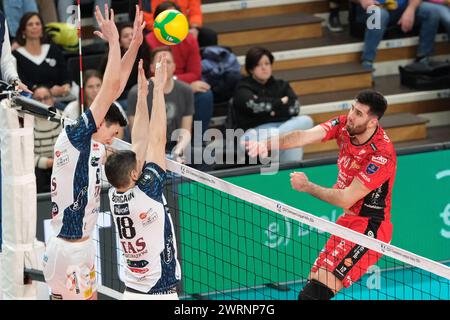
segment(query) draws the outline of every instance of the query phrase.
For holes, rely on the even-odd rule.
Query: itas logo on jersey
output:
[[[146,249],[146,243],[142,237],[133,242],[129,241],[120,241],[122,246],[123,251],[126,257],[136,259],[148,253]]]
[[[366,168],[366,173],[370,175],[376,173],[374,172],[378,171],[379,167],[377,166],[373,163],[369,163],[369,164]]]

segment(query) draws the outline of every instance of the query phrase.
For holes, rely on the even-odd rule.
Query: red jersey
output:
[[[392,191],[396,170],[396,154],[393,144],[380,125],[370,139],[362,145],[356,145],[351,142],[350,136],[346,129],[347,116],[345,115],[330,120],[321,124],[327,133],[322,141],[327,141],[335,138],[340,149],[337,165],[339,170],[338,178],[334,188],[344,189],[349,186],[356,176],[367,188],[373,190],[353,205],[349,210],[353,213],[360,216],[367,217],[378,220],[385,220],[390,221],[390,215]]]

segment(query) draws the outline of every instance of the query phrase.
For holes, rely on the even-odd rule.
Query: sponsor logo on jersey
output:
[[[381,156],[372,156],[371,161],[379,164],[382,165],[386,164],[388,160],[384,157],[380,155]]]
[[[174,257],[174,252],[173,239],[171,234],[167,239],[162,253],[164,263],[169,264],[171,263]]]
[[[91,159],[91,166],[96,167],[100,164],[99,163],[100,157],[93,156]]]
[[[58,216],[59,210],[58,205],[54,202],[52,202],[52,206],[51,210],[52,218],[56,216],[57,214]]]
[[[377,166],[373,163],[369,163],[369,164],[366,168],[366,173],[370,175],[375,173],[379,168],[378,166]]]
[[[351,164],[349,169],[355,169],[359,170],[360,169],[360,165],[355,161],[354,160]]]
[[[85,199],[85,196],[87,192],[87,186],[81,190],[77,196],[76,200],[74,202],[70,207],[73,211],[78,211],[84,207],[86,203],[87,199]]]
[[[129,192],[131,193],[124,194],[120,194],[114,193],[112,196],[112,202],[117,203],[123,203],[128,202],[133,199],[135,197],[133,192]]]
[[[145,227],[152,223],[152,222],[156,221],[157,217],[158,217],[157,212],[150,208],[147,212],[143,212],[139,214],[139,217],[142,223],[142,226]]]
[[[128,215],[130,214],[129,207],[127,203],[123,204],[114,204],[114,214],[117,215]]]
[[[337,126],[339,123],[339,119],[337,118],[332,120],[331,119],[330,123],[332,127]]]
[[[93,143],[93,150],[95,151],[99,151],[100,149],[99,144],[97,143]]]
[[[57,186],[56,177],[53,177],[51,181],[51,196],[57,196]]]
[[[374,143],[370,143],[370,145],[373,150],[373,151],[377,151],[377,148],[375,144]]]
[[[353,264],[353,262],[351,258],[346,258],[344,261],[344,265],[347,267],[351,267]]]
[[[65,155],[63,156],[62,156],[56,159],[56,167],[59,168],[69,163],[69,155]]]

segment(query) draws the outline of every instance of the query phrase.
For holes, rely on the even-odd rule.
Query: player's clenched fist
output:
[[[307,186],[308,188],[309,181],[305,173],[301,172],[294,172],[290,174],[290,180],[292,188],[298,191],[302,191],[300,192],[306,191]]]

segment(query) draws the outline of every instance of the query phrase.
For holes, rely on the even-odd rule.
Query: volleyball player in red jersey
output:
[[[334,205],[343,208],[344,212],[335,223],[384,242],[390,242],[392,235],[392,226],[390,218],[392,191],[396,170],[396,154],[393,144],[380,125],[379,120],[383,115],[387,107],[387,100],[379,93],[372,90],[364,90],[358,94],[347,115],[340,116],[305,131],[294,131],[278,137],[279,149],[285,149],[303,147],[308,144],[335,139],[339,147],[339,155],[337,163],[339,171],[337,181],[332,188],[322,187],[310,181],[304,172],[291,172],[291,185],[295,190],[308,193],[315,197]],[[299,295],[299,300],[331,299],[344,287],[348,287],[362,277],[370,266],[374,265],[382,255],[332,234],[312,268],[307,283]],[[267,156],[272,144],[271,140],[260,142],[253,141],[245,142],[250,157],[254,157],[258,155]]]

